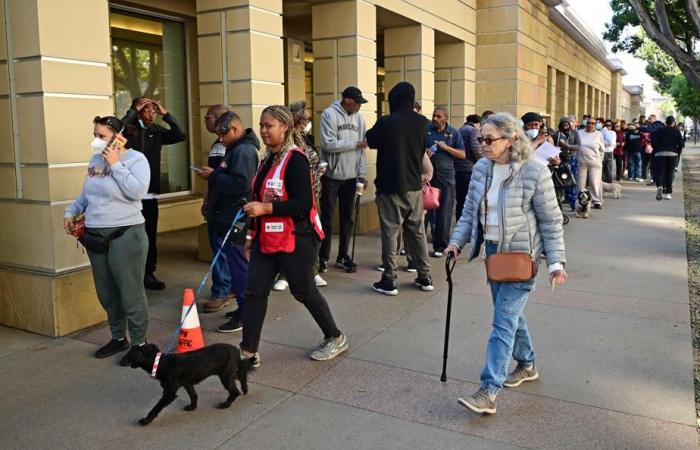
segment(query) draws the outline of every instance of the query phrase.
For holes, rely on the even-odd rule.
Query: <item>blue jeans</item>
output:
[[[633,179],[642,177],[642,171],[641,167],[642,161],[641,152],[629,152],[628,155],[628,178]]]
[[[481,374],[481,388],[486,389],[489,393],[496,394],[503,388],[502,384],[507,378],[511,354],[516,361],[526,363],[534,362],[535,356],[525,317],[523,312],[530,293],[535,287],[535,278],[526,282],[490,283],[494,308],[492,332],[487,345],[486,364]],[[496,253],[497,244],[486,243],[486,256]]]
[[[245,257],[244,245],[235,245],[230,242],[223,246],[222,252],[226,257],[229,273],[231,277],[231,284],[236,292],[236,299],[240,312],[243,313],[245,304],[245,300],[248,280],[248,262]],[[217,237],[217,244],[221,245],[224,237]]]
[[[567,195],[566,193],[567,200],[572,210],[575,208],[577,199],[579,193],[578,191],[577,184],[567,189]],[[578,159],[576,155],[569,156],[568,164],[574,179],[578,180],[579,174],[579,164]]]
[[[224,298],[228,297],[231,287],[231,279],[225,254],[222,251],[222,253],[217,260],[212,270],[212,277],[211,298]],[[211,224],[207,221],[207,228],[210,246],[214,254],[215,255],[219,248],[219,239]]]

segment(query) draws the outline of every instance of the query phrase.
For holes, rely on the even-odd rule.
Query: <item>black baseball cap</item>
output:
[[[361,90],[356,87],[352,86],[348,86],[341,94],[343,98],[348,98],[352,99],[358,103],[363,104],[369,101],[363,97]]]
[[[521,118],[521,119],[524,125],[525,124],[532,122],[541,122],[542,118],[538,113],[534,112],[526,112]]]

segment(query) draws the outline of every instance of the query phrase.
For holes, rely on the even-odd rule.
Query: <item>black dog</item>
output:
[[[218,375],[223,385],[229,393],[227,400],[217,406],[221,409],[228,408],[237,397],[241,394],[234,381],[238,379],[244,394],[248,393],[247,378],[247,373],[250,368],[250,359],[241,360],[239,350],[232,345],[219,343],[197,350],[181,354],[165,354],[161,356],[156,374],[156,378],[160,381],[163,391],[163,395],[147,416],[139,420],[139,424],[148,426],[163,408],[175,400],[178,389],[183,386],[189,395],[191,403],[184,410],[193,411],[197,406],[197,395],[193,386],[213,375]],[[132,349],[128,356],[129,363],[132,368],[141,368],[150,374],[157,354],[159,350],[155,344],[146,344]]]

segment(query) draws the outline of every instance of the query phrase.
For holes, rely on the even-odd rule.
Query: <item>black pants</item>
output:
[[[142,201],[142,214],[145,219],[145,229],[148,239],[148,249],[145,270],[145,275],[152,274],[156,271],[157,259],[157,233],[158,217],[159,213],[158,208],[158,203],[157,199],[146,199]]]
[[[649,169],[651,169],[651,164],[650,164],[652,157],[652,155],[642,151],[641,155],[642,159],[641,168],[641,177],[642,179],[646,179],[649,172]],[[653,168],[651,171],[652,173],[652,178],[653,176]]]
[[[613,180],[613,152],[605,152],[604,154],[603,165],[602,180],[607,183],[611,183]]]
[[[342,180],[333,180],[324,175],[321,179],[322,188],[321,195],[321,211],[320,216],[325,238],[321,244],[319,255],[320,259],[327,261],[330,259],[330,255],[332,239],[332,221],[333,213],[335,209],[336,201],[339,200],[339,211],[340,223],[338,256],[341,258],[348,255],[348,246],[353,223],[352,216],[355,196],[356,184],[356,179]]]
[[[657,187],[661,187],[663,189],[663,193],[672,194],[672,187],[675,175],[676,162],[678,158],[677,156],[658,156],[654,158],[654,163],[655,179]]]
[[[624,155],[616,155],[614,156],[616,168],[616,179],[617,181],[621,181],[622,177],[624,171],[625,157]]]
[[[431,185],[440,189],[441,191],[439,207],[435,211],[435,230],[432,242],[434,251],[443,252],[449,243],[450,234],[452,222],[452,215],[454,210],[455,192],[455,185],[443,183],[437,179],[433,178]]]
[[[314,280],[316,255],[318,251],[319,241],[315,235],[297,235],[296,240],[295,252],[291,253],[281,253],[265,254],[261,252],[257,239],[253,243],[249,265],[248,280],[246,295],[246,306],[243,319],[243,333],[241,347],[245,350],[251,352],[257,352],[267,308],[269,294],[275,278],[279,272],[285,273],[292,295],[305,306],[321,329],[325,338],[337,338],[342,334],[337,328],[327,302],[316,286]]]
[[[455,184],[456,200],[455,217],[458,221],[461,216],[463,209],[466,197],[468,190],[472,172],[455,172]]]

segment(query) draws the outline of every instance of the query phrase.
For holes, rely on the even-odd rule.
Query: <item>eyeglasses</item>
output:
[[[487,138],[482,137],[478,137],[476,138],[479,143],[480,144],[485,143],[486,145],[490,145],[494,142],[502,139],[506,139],[506,137],[493,138],[485,137]]]

